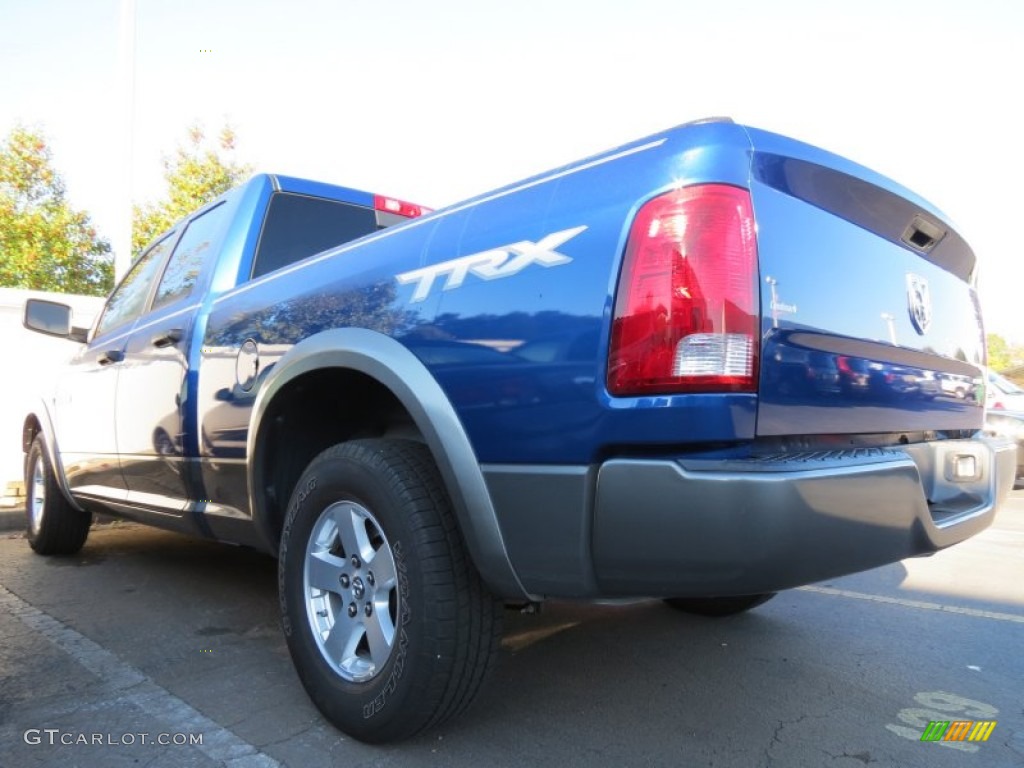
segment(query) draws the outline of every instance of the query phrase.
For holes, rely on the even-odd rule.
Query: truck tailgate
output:
[[[974,286],[975,256],[938,210],[897,184],[849,161],[781,136],[751,129],[752,153],[751,194],[756,221],[761,290],[761,345],[757,433],[761,436],[858,434],[973,430],[982,426],[983,401],[978,368],[984,364],[984,338]]]

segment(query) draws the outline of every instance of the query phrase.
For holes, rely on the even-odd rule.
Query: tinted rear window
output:
[[[378,229],[375,213],[370,208],[319,198],[289,193],[276,193],[271,200],[261,234],[251,277],[257,277],[325,250],[374,232]]]

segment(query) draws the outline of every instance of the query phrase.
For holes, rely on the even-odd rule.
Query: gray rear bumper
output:
[[[966,539],[986,528],[1014,482],[1017,446],[998,437],[911,444],[897,449],[874,449],[723,462],[616,458],[601,465],[597,473],[592,522],[592,562],[599,593],[606,595],[696,596],[761,593],[800,585],[934,552]],[[954,457],[975,456],[977,472],[972,480],[952,480]]]

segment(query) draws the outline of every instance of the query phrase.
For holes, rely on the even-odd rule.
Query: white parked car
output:
[[[986,409],[994,410],[1024,411],[1024,389],[1002,376],[989,369],[986,379]]]

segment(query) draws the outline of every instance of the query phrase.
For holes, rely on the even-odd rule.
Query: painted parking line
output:
[[[816,593],[881,603],[898,605],[906,607],[970,616],[980,618],[1024,624],[1024,615],[1013,614],[968,608],[931,602],[906,599],[858,592],[840,589],[810,585],[797,588],[798,590]]]
[[[166,731],[203,734],[202,744],[192,745],[209,758],[234,768],[281,768],[278,762],[235,734],[204,715],[156,683],[137,668],[127,664],[98,644],[44,612],[38,609],[0,585],[0,605],[26,626],[44,637],[67,654],[83,667],[108,684],[114,693],[123,692],[117,701],[128,704],[158,719]]]
[[[573,621],[533,630],[529,630],[506,636],[501,641],[502,647],[515,653],[520,651],[536,643],[579,625],[579,621]]]

